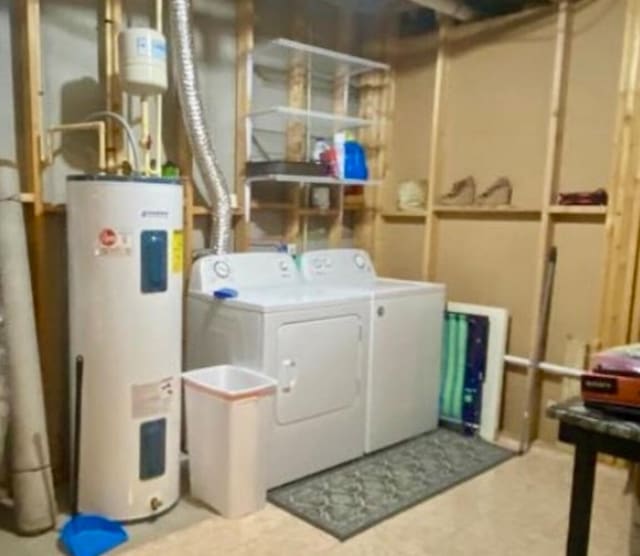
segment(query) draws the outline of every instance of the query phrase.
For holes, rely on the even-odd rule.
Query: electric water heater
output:
[[[167,511],[179,498],[180,374],[181,369],[183,272],[182,189],[177,181],[158,178],[133,178],[117,176],[70,176],[67,183],[69,286],[71,337],[70,352],[72,401],[75,397],[76,357],[82,356],[84,370],[81,391],[80,446],[78,466],[80,511],[100,514],[125,521],[143,518]]]

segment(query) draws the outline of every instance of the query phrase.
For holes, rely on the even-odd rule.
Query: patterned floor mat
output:
[[[345,464],[272,490],[268,494],[269,501],[274,504],[341,540],[345,540],[406,509],[479,474],[509,459],[514,453],[474,437],[468,437],[446,429],[439,429],[432,432]]]

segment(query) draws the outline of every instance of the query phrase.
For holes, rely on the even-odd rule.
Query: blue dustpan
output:
[[[60,540],[68,553],[72,556],[100,556],[128,540],[128,534],[119,522],[98,515],[84,514],[78,514],[67,521],[60,533]]]
[[[100,515],[82,514],[78,512],[78,487],[80,443],[82,396],[83,374],[83,356],[76,356],[76,379],[75,432],[73,445],[74,451],[72,507],[71,517],[64,525],[59,536],[60,541],[70,556],[99,556],[128,541],[128,534],[120,523]]]

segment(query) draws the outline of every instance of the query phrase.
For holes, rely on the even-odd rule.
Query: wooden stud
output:
[[[364,208],[369,210],[362,210],[359,215],[359,222],[356,232],[359,245],[368,250],[374,260],[376,255],[376,238],[380,220],[381,188],[385,187],[388,174],[385,144],[388,121],[391,77],[388,72],[376,72],[367,77],[366,83],[370,86],[365,88],[364,94],[363,107],[363,116],[376,122],[365,132],[365,146],[367,150],[367,157],[371,179],[380,181],[380,186],[364,187]]]
[[[181,174],[183,189],[183,231],[184,275],[186,284],[189,278],[191,268],[193,249],[194,218],[195,214],[194,203],[193,162],[193,158],[188,138],[182,117],[182,110],[176,111],[178,164]],[[207,214],[210,214],[210,210],[207,206]]]
[[[614,138],[614,147],[612,177],[609,189],[609,201],[605,229],[605,241],[606,247],[600,311],[600,325],[598,347],[612,343],[611,323],[615,318],[613,305],[615,293],[614,283],[616,274],[614,266],[614,246],[620,234],[618,216],[624,207],[620,205],[620,185],[622,170],[624,165],[632,128],[634,106],[633,83],[633,66],[638,63],[634,59],[638,50],[634,48],[634,22],[636,17],[637,5],[637,0],[628,0],[624,35],[621,70],[620,75],[618,113]]]
[[[253,30],[255,13],[253,0],[237,0],[236,5],[236,118],[235,141],[235,190],[240,208],[245,206],[245,194],[246,166],[248,149],[247,140],[247,116],[250,111],[250,83],[251,77],[250,55],[254,47],[254,35]],[[234,230],[235,250],[240,251],[245,251],[249,248],[250,236],[250,225],[244,218],[237,218],[234,224]]]
[[[384,189],[378,191],[376,207],[374,231],[374,254],[378,255],[381,236],[381,232],[383,228],[382,224],[387,216],[392,213],[398,213],[395,207],[391,210],[385,210],[386,203],[385,194],[392,186],[389,182],[390,170],[390,158],[388,155],[388,149],[393,140],[393,108],[395,105],[396,83],[396,76],[395,72],[392,68],[387,75],[387,86],[383,98],[383,113],[381,116],[381,124],[383,128],[380,141],[384,149],[384,157],[382,163],[382,172],[381,176]],[[424,218],[424,211],[419,211],[422,212]]]
[[[330,187],[331,207],[338,207],[338,214],[331,219],[328,237],[328,244],[330,248],[340,247],[343,233],[344,199],[345,192],[343,187]],[[350,78],[346,73],[346,68],[338,65],[335,72],[333,87],[333,113],[337,115],[348,115],[348,110]],[[353,33],[354,17],[353,11],[348,7],[341,7],[338,14],[337,33],[337,50],[345,52],[350,50],[350,39]]]
[[[374,92],[376,96],[374,104],[373,151],[373,158],[370,165],[373,179],[380,180],[381,186],[365,189],[365,205],[372,209],[361,214],[366,241],[364,243],[375,261],[377,250],[377,240],[382,222],[381,214],[383,199],[382,192],[389,187],[387,180],[389,175],[388,168],[387,146],[390,142],[389,131],[392,122],[390,117],[394,91],[394,75],[391,69],[386,72],[375,72],[374,77]],[[393,39],[395,18],[391,10],[382,13],[378,21],[378,37],[382,36],[382,40],[378,39],[376,43],[381,47],[377,54],[377,58],[384,58],[388,63],[390,59],[391,43]]]
[[[299,52],[293,52],[289,67],[288,80],[288,106],[295,108],[307,109],[307,82],[309,78],[308,73],[307,61],[304,54]],[[290,161],[303,161],[306,155],[306,132],[305,125],[300,121],[288,122],[286,136],[286,159]],[[284,236],[287,243],[298,243],[300,231],[300,212],[302,196],[300,184],[295,183],[290,186],[289,199],[294,208],[288,215]],[[291,13],[291,32],[293,40],[303,40],[305,36],[306,26],[304,15],[300,10],[300,2],[294,2],[290,5]]]
[[[640,59],[640,1],[628,0],[619,89],[619,104],[614,142],[613,168],[609,192],[609,203],[605,227],[605,236],[606,249],[600,310],[600,319],[598,348],[627,342],[634,328],[631,310],[637,304],[629,299],[633,294],[633,287],[637,253],[637,216],[634,216],[636,192],[636,183],[631,174],[632,154],[636,155],[636,145],[640,134],[638,107]]]
[[[41,162],[42,157],[40,152],[43,132],[41,99],[42,93],[41,64],[40,23],[40,5],[39,0],[20,0],[18,4],[19,8],[18,15],[21,28],[22,72],[22,99],[24,110],[24,131],[22,135],[24,140],[24,167],[26,180],[34,196],[34,215],[39,218],[44,212],[42,189]]]
[[[380,181],[380,186],[364,187],[361,210],[355,213],[355,244],[368,251],[375,261],[377,232],[381,220],[379,215],[381,198],[380,191],[384,188],[387,175],[385,142],[388,124],[391,79],[389,71],[366,72],[358,81],[359,101],[359,117],[373,121],[373,125],[360,130],[359,139],[366,150],[370,179]],[[395,20],[390,11],[382,11],[375,21],[376,39],[365,45],[365,53],[372,58],[388,58],[389,42],[392,32],[392,25]]]
[[[438,32],[438,50],[436,63],[432,114],[431,139],[429,158],[429,172],[425,216],[425,234],[422,267],[422,275],[424,280],[433,280],[436,266],[435,256],[437,236],[437,216],[434,210],[436,199],[441,187],[442,147],[444,123],[446,113],[445,98],[447,82],[448,64],[448,37],[450,21],[442,18]]]
[[[556,40],[551,93],[551,104],[547,135],[547,148],[541,200],[541,216],[536,259],[536,285],[534,290],[530,347],[530,355],[529,359],[533,360],[537,349],[537,331],[544,316],[540,304],[547,266],[547,257],[552,241],[550,209],[553,195],[556,189],[561,158],[566,97],[566,79],[569,57],[569,37],[571,17],[569,0],[562,0],[558,7]],[[528,449],[530,440],[535,437],[539,415],[540,392],[537,369],[528,369],[527,374],[524,419],[521,444],[525,450]]]
[[[122,0],[104,0],[103,7],[103,19],[101,23],[103,30],[103,50],[102,77],[105,89],[106,110],[117,113],[122,113],[122,90],[120,81],[118,48],[117,43],[117,36],[122,24]],[[122,129],[110,118],[106,120],[107,130],[107,167],[110,172],[117,172],[120,164],[125,157],[124,152],[124,144],[122,138]]]

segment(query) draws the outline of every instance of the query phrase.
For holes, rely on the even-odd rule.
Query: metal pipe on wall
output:
[[[579,378],[587,372],[584,370],[555,364],[547,362],[540,362],[538,365],[539,370],[549,374],[566,377]],[[526,368],[530,366],[531,362],[528,358],[511,355],[505,355],[504,359],[505,363],[520,367]]]
[[[193,25],[190,0],[170,0],[170,38],[174,76],[188,139],[203,180],[212,208],[211,218],[212,222],[209,249],[217,254],[226,252],[230,243],[231,225],[231,206],[228,186],[222,172],[206,126],[204,110],[199,88],[195,62],[193,32]]]
[[[3,328],[8,343],[9,383],[11,394],[11,413],[10,426],[12,449],[10,469],[14,499],[16,524],[18,531],[24,534],[35,534],[55,527],[56,506],[54,494],[45,413],[39,354],[37,339],[25,227],[17,177],[2,173],[0,177],[0,285],[4,308]]]

